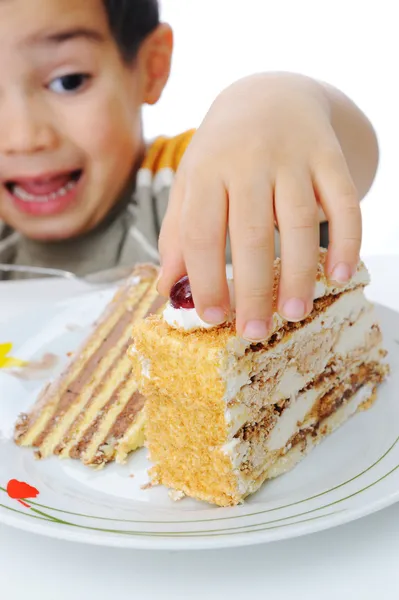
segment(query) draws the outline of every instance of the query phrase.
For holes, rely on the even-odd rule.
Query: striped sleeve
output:
[[[163,188],[170,187],[173,181],[174,175],[187,148],[196,130],[192,129],[177,136],[172,138],[162,137],[157,138],[149,147],[138,174],[137,185],[151,186],[155,193]]]
[[[176,172],[182,158],[196,130],[192,129],[175,137],[159,137],[149,145],[144,159],[136,177],[135,204],[135,212],[136,216],[134,232],[144,236],[153,246],[157,246],[160,229],[167,208],[170,190]]]

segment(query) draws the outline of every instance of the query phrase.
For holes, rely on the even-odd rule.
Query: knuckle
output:
[[[358,222],[360,222],[361,218],[361,212],[359,202],[356,200],[350,203],[346,202],[345,204],[344,211],[344,216],[345,220],[349,220],[349,223]]]
[[[352,205],[345,204],[340,211],[338,206],[335,211],[331,216],[330,223],[332,230],[336,230],[338,236],[344,238],[344,237],[357,239],[361,238],[362,224],[361,213],[359,204],[357,203]]]
[[[274,239],[270,235],[267,227],[260,225],[255,224],[251,224],[246,226],[245,231],[245,239],[244,243],[246,248],[250,250],[256,250],[260,249],[267,252],[271,251],[273,247]]]
[[[342,254],[342,256],[348,257],[349,261],[351,259],[356,260],[359,255],[361,244],[361,237],[344,237],[340,245],[340,251]]]
[[[351,235],[348,235],[348,234],[344,236],[342,242],[347,245],[347,246],[352,247],[360,245],[362,237],[360,233],[355,233]]]
[[[297,260],[291,259],[286,259],[282,258],[282,273],[281,278],[283,287],[295,287],[299,285],[308,285],[315,280],[317,269],[317,256],[314,257],[314,261],[310,256],[307,258],[299,255]]]
[[[272,303],[272,291],[269,287],[263,286],[253,286],[246,290],[244,294],[243,293],[239,299],[241,300],[240,304],[250,307],[258,307],[262,310],[267,312]]]
[[[218,240],[216,233],[211,230],[205,231],[207,230],[201,229],[201,230],[190,227],[184,227],[182,234],[182,241],[184,246],[190,248],[194,251],[201,251],[207,249],[211,246],[215,246],[217,244]]]
[[[314,168],[318,168],[327,169],[335,171],[341,171],[342,167],[345,162],[345,159],[340,145],[333,130],[330,130],[327,137],[324,136],[320,142],[315,144],[311,158],[312,163]]]
[[[359,199],[359,195],[356,187],[354,183],[350,180],[344,183],[340,192],[341,201],[344,202],[348,211],[354,211],[358,214],[360,212]]]
[[[313,265],[298,265],[291,271],[287,274],[287,278],[291,285],[295,285],[302,282],[309,282],[315,279],[316,271]]]
[[[316,204],[312,205],[302,205],[296,206],[292,212],[291,219],[291,227],[294,229],[313,229],[318,221],[318,209]]]
[[[189,155],[185,155],[184,172],[186,183],[191,189],[197,187],[202,187],[205,180],[206,182],[210,172],[212,172],[212,165],[207,157],[202,155],[200,157],[196,154],[192,153]]]

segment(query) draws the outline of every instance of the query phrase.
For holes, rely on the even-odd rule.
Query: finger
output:
[[[286,170],[279,175],[276,181],[275,196],[275,208],[281,236],[281,269],[279,291],[278,309],[280,314],[289,321],[299,321],[306,317],[312,310],[315,283],[319,253],[319,227],[318,210],[310,176],[306,171],[298,171]]]
[[[183,203],[185,187],[185,179],[183,174],[177,174],[171,190],[168,206],[162,225],[159,240],[159,248],[161,263],[161,270],[158,283],[158,290],[161,295],[168,297],[172,287],[186,272],[181,242],[180,228],[181,212]]]
[[[186,192],[182,209],[181,229],[183,253],[195,305],[197,312],[204,321],[213,324],[220,324],[226,320],[229,310],[229,296],[227,283],[225,253],[228,212],[226,192],[222,181],[216,181],[210,177],[192,176],[187,182]]]
[[[236,326],[238,335],[250,341],[258,342],[268,338],[272,325],[273,302],[274,260],[274,221],[272,187],[271,183],[266,179],[256,181],[252,178],[252,185],[246,188],[238,187],[230,191],[229,220],[236,301]]]
[[[339,283],[345,283],[350,280],[356,270],[359,259],[362,235],[362,225],[360,205],[356,188],[351,177],[345,158],[338,146],[318,161],[313,173],[313,181],[321,205],[329,223],[329,245],[326,266],[326,274],[332,279]]]

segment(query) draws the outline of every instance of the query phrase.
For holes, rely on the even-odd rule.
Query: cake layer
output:
[[[376,401],[378,384],[366,382],[359,390],[348,397],[327,417],[320,424],[320,425],[301,430],[295,437],[285,453],[281,453],[275,462],[256,479],[251,481],[246,492],[247,496],[257,491],[266,480],[272,479],[290,471],[317,445],[326,437],[332,433],[342,425],[352,416],[357,412],[368,409]],[[387,373],[381,372],[382,379]]]
[[[126,353],[131,341],[132,324],[136,321],[159,311],[165,303],[156,293],[157,268],[144,264],[136,268],[128,282],[119,290],[100,318],[92,334],[78,351],[64,373],[44,391],[41,397],[30,413],[21,415],[15,429],[15,441],[22,446],[32,446],[37,448],[37,456],[43,458],[52,454],[79,459],[86,464],[102,465],[114,459],[122,462],[128,453],[144,444],[144,416],[142,412],[144,399],[137,389],[136,381],[132,374],[132,367]]]
[[[330,284],[321,273],[325,254],[321,253],[314,307],[308,318],[299,323],[286,323],[277,313],[273,315],[273,331],[265,343],[252,344],[236,336],[234,322],[211,329],[180,330],[170,325],[160,317],[152,317],[134,327],[134,348],[129,352],[138,374],[140,391],[146,396],[146,436],[151,459],[154,464],[151,474],[154,482],[163,484],[187,495],[223,506],[238,504],[269,476],[275,463],[288,454],[288,448],[300,447],[301,440],[324,435],[324,425],[335,413],[348,414],[342,409],[360,386],[374,388],[386,376],[387,368],[382,361],[385,353],[381,348],[381,334],[373,307],[364,296],[364,286],[368,281],[368,273],[361,262],[352,281],[339,288]],[[277,293],[279,267],[276,263],[275,298]]]
[[[287,400],[282,408],[278,407],[273,411],[273,419],[268,415],[265,419],[251,426],[245,425],[223,449],[230,457],[234,466],[241,493],[245,495],[251,487],[251,483],[271,468],[274,463],[294,446],[310,435],[316,435],[326,419],[335,412],[353,396],[362,386],[370,384],[374,386],[382,382],[387,373],[387,366],[379,361],[386,355],[384,351],[376,349],[364,362],[352,363],[337,371],[335,365],[331,364],[319,378],[300,392],[297,396]],[[273,408],[269,406],[269,411]]]
[[[266,405],[272,406],[291,397],[309,384],[333,360],[338,369],[342,363],[358,359],[367,351],[381,344],[382,338],[373,308],[365,298],[362,290],[358,289],[335,297],[335,301],[315,316],[305,327],[294,329],[292,334],[283,336],[278,345],[264,347],[247,352],[244,358],[238,358],[236,362],[238,373],[243,374],[243,360],[245,360],[245,373],[249,373],[243,386],[236,392],[236,396],[230,399],[231,393],[227,395],[226,417],[232,436],[246,421],[255,422],[261,418]],[[227,382],[227,389],[229,385],[226,373],[221,373]]]

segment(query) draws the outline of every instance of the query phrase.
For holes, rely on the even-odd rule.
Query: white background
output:
[[[381,144],[381,166],[376,183],[363,205],[365,226],[364,255],[399,252],[399,214],[396,176],[399,93],[397,89],[399,46],[398,22],[395,16],[396,0],[172,0],[163,0],[163,17],[173,25],[176,36],[176,50],[172,76],[161,103],[145,112],[146,132],[148,138],[161,133],[173,134],[198,125],[216,94],[232,81],[251,72],[269,70],[292,70],[326,80],[340,88],[355,100],[374,122]],[[125,597],[161,600],[187,598],[268,597],[278,600],[290,598],[360,600],[396,600],[399,596],[399,519],[398,505],[380,513],[344,527],[289,542],[240,550],[183,554],[136,552],[88,547],[39,538],[0,526],[0,596],[15,600],[31,599],[53,600],[92,598],[99,600]],[[395,278],[385,278],[380,297],[394,298]],[[383,263],[375,265],[374,278],[382,277],[383,266],[392,271],[397,263]]]
[[[363,255],[399,253],[399,211],[397,175],[399,168],[399,158],[397,149],[399,97],[399,42],[396,0],[161,0],[163,19],[171,24],[175,33],[175,52],[171,79],[159,104],[145,111],[146,137],[152,137],[161,134],[175,134],[199,125],[214,98],[225,87],[242,76],[261,71],[280,70],[299,72],[329,82],[342,90],[356,102],[374,123],[380,142],[381,156],[379,172],[373,188],[363,203],[364,229]]]

